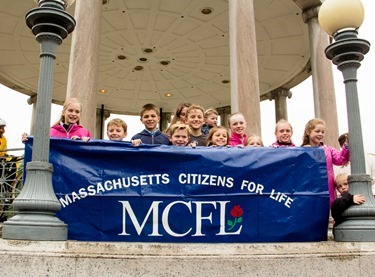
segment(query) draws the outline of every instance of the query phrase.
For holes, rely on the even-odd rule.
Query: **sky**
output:
[[[0,118],[4,119],[7,123],[5,135],[8,142],[8,148],[24,148],[21,140],[21,136],[23,132],[29,133],[30,129],[32,106],[27,104],[28,96],[22,94],[14,91],[0,84]],[[375,47],[365,57],[358,71],[358,81],[357,86],[358,90],[361,119],[363,139],[365,152],[375,153],[375,130],[374,126],[375,114],[374,103],[375,105],[375,92],[371,90],[374,86],[371,81],[374,76],[372,65],[375,65]],[[292,98],[287,100],[288,112],[288,121],[292,124],[294,131],[293,140],[296,145],[300,145],[302,141],[302,137],[305,125],[307,121],[315,117],[314,112],[312,86],[312,82],[311,77],[291,90],[293,94]],[[338,114],[339,128],[339,134],[348,132],[345,87],[344,88],[342,73],[333,66],[335,85],[336,101]],[[275,139],[274,133],[275,121],[275,116],[274,101],[265,100],[261,102],[261,116],[262,136],[265,146],[270,145]],[[359,30],[359,38],[365,39],[375,45],[375,33],[370,26],[374,26],[375,22],[375,17],[371,16],[369,11],[375,10],[375,1],[371,0],[361,0],[365,8],[365,20]],[[126,116],[112,114],[107,121],[117,117],[123,118],[128,125],[128,136],[124,140],[129,140],[135,134],[139,132],[143,129],[143,125],[140,123],[139,116]],[[61,113],[62,107],[52,104],[51,122],[55,122]],[[20,154],[17,151],[9,154]]]

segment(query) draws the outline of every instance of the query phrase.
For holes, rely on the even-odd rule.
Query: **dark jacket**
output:
[[[342,215],[344,211],[354,204],[353,198],[353,194],[347,193],[342,196],[343,197],[337,198],[336,198],[332,204],[331,209],[331,213],[333,218],[335,222],[334,227],[342,223],[345,219]]]
[[[141,139],[142,143],[147,144],[155,144],[170,145],[170,142],[168,136],[164,133],[163,133],[159,130],[157,130],[153,133],[148,132],[147,130],[143,130],[143,131],[137,134],[132,137],[132,140],[137,139]]]

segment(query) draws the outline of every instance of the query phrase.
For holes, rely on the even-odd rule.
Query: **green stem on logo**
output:
[[[228,230],[229,231],[234,228],[234,227],[238,222],[236,217],[233,224]]]

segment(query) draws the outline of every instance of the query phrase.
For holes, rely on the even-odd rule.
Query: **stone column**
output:
[[[229,106],[226,106],[217,108],[216,109],[220,117],[220,125],[223,126],[228,127],[228,120],[231,113],[231,107]]]
[[[35,129],[35,123],[36,113],[37,99],[37,95],[33,95],[35,96],[31,96],[27,101],[28,104],[31,105],[32,105],[32,109],[31,122],[29,133],[30,135],[34,135]]]
[[[110,117],[110,111],[105,109],[97,109],[96,112],[96,123],[95,134],[92,134],[95,138],[100,139],[104,139],[105,134],[107,130],[106,127],[105,121]]]
[[[339,135],[338,128],[337,110],[336,105],[335,92],[333,75],[331,62],[325,57],[325,50],[329,43],[329,38],[325,32],[320,27],[317,16],[318,16],[319,6],[317,6],[304,11],[303,12],[303,21],[308,24],[309,30],[310,41],[311,63],[314,99],[315,117],[321,118],[326,121],[327,132],[325,138],[325,143],[332,146],[339,148],[339,145],[337,140]]]
[[[75,31],[73,33],[71,46],[67,92],[67,98],[74,97],[78,98],[83,105],[83,109],[81,117],[81,124],[93,134],[95,133],[96,121],[97,100],[98,86],[98,70],[100,42],[100,29],[101,17],[102,1],[98,0],[77,0],[75,3],[75,18],[77,23]]]
[[[161,132],[162,131],[166,129],[167,129],[168,125],[171,121],[172,113],[162,113],[161,118],[161,120],[159,124],[160,128]]]
[[[231,104],[232,112],[241,112],[244,116],[247,122],[247,132],[261,134],[260,107],[259,77],[258,72],[257,51],[255,27],[254,5],[252,0],[229,0],[229,22],[230,44],[231,89]]]
[[[277,89],[272,91],[268,94],[269,96],[269,100],[275,100],[275,102],[276,124],[279,120],[283,119],[288,120],[287,103],[287,98],[291,99],[290,98],[292,97],[292,93],[289,89],[279,88]]]

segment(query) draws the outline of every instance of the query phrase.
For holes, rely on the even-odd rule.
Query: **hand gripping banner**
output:
[[[130,143],[98,140],[88,142],[51,138],[50,153],[50,162],[54,165],[53,185],[57,198],[63,207],[56,215],[68,225],[68,238],[72,240],[94,241],[163,242],[208,242],[212,243],[249,242],[303,242],[322,241],[327,239],[329,207],[326,166],[324,151],[319,148],[268,148],[184,147],[143,145],[139,147],[133,147]],[[32,138],[26,143],[25,160],[30,162],[32,147]]]

